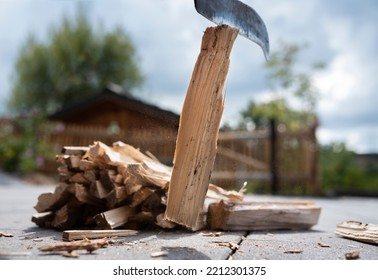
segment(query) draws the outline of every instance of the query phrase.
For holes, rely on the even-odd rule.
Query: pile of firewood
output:
[[[137,229],[154,226],[165,228],[172,228],[179,225],[164,219],[167,201],[167,196],[172,168],[161,163],[152,155],[148,155],[129,145],[121,142],[116,142],[110,147],[100,142],[96,142],[88,147],[63,147],[62,154],[55,156],[60,164],[58,168],[59,182],[53,193],[44,193],[39,196],[35,208],[38,213],[31,218],[39,226],[62,230],[80,228],[112,229],[116,228]],[[210,184],[207,197],[221,197],[232,200],[241,200],[242,194],[233,192],[227,192]],[[206,209],[199,222],[199,227],[205,226]]]

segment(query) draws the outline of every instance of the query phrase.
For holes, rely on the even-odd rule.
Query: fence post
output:
[[[310,180],[309,185],[309,191],[311,195],[318,195],[320,194],[319,175],[319,154],[316,135],[317,123],[310,128],[310,142],[312,155],[311,160]]]
[[[279,185],[278,170],[278,140],[277,128],[276,119],[272,118],[271,120],[270,118],[270,128],[271,158],[271,165],[270,163],[271,169],[271,190],[272,194],[277,194]]]

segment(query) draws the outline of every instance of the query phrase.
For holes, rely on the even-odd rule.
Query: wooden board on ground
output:
[[[363,242],[374,244],[378,244],[378,225],[376,224],[369,224],[356,221],[345,221],[340,223],[339,223],[336,228],[336,234],[343,236],[343,237]]]
[[[67,230],[63,232],[62,237],[63,240],[67,241],[87,239],[93,239],[102,238],[109,237],[107,238],[114,237],[122,237],[131,236],[137,234],[138,232],[134,230]]]
[[[307,229],[317,224],[320,215],[321,209],[310,201],[289,201],[241,202],[227,202],[223,201],[210,204],[207,217],[209,229],[234,230],[246,230],[250,231],[257,230],[299,229]]]

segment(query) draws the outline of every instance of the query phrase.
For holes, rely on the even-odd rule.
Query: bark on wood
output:
[[[210,229],[233,230],[265,230],[288,229],[307,229],[317,224],[321,209],[309,201],[277,201],[255,202],[224,202],[223,200],[217,203],[210,204],[208,211],[208,225]]]
[[[374,244],[378,244],[378,225],[376,224],[372,224],[364,223],[356,221],[346,221],[338,224],[336,228],[336,234],[337,234],[346,238],[347,238],[359,241]]]

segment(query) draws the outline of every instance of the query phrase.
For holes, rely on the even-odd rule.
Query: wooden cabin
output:
[[[172,161],[175,147],[175,143],[179,124],[179,115],[137,99],[128,94],[116,90],[112,87],[107,87],[100,92],[70,106],[68,106],[57,112],[49,116],[49,120],[56,124],[60,125],[60,129],[55,129],[51,135],[49,141],[60,146],[83,146],[90,145],[95,141],[101,141],[109,145],[117,141],[121,141],[139,148],[143,151],[148,151],[155,155],[158,159],[168,163]]]
[[[107,87],[99,93],[70,106],[66,107],[50,116],[50,120],[62,122],[68,124],[73,124],[89,126],[94,126],[111,127],[118,124],[120,130],[149,129],[160,129],[177,131],[179,123],[179,115],[144,102],[133,97],[129,94],[118,92],[109,87]]]

